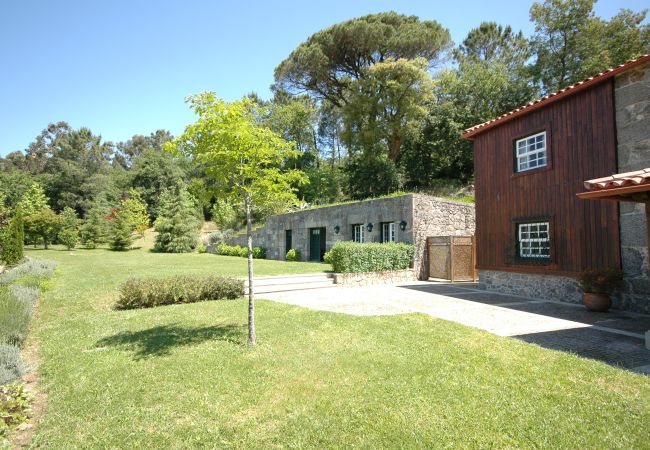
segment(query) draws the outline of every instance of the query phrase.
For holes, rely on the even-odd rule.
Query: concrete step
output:
[[[316,283],[293,284],[289,285],[274,285],[258,286],[254,285],[254,294],[261,294],[281,292],[304,291],[316,289],[321,289],[334,288],[338,286],[331,282],[318,282]],[[245,294],[248,295],[248,290],[249,289],[245,288]]]
[[[259,277],[255,277],[253,282],[255,286],[291,285],[296,284],[318,283],[322,283],[326,282],[333,283],[333,275],[325,273],[321,273],[319,274],[289,275],[287,276]],[[248,278],[243,279],[245,285],[248,285]]]

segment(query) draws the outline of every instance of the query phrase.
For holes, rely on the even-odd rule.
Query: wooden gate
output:
[[[435,278],[451,280],[451,282],[458,281],[476,281],[478,278],[476,268],[476,248],[474,236],[438,236],[427,238],[428,260],[429,278]]]

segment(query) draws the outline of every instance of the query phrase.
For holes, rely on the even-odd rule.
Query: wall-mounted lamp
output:
[[[373,224],[372,223],[368,223],[366,228],[369,233],[372,232],[373,228]]]
[[[403,231],[406,229],[407,223],[406,221],[401,221],[399,224],[400,230]]]
[[[334,233],[338,235],[340,231],[340,226],[336,225],[335,227],[334,225]]]

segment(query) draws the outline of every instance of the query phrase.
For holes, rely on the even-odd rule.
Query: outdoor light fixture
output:
[[[373,226],[373,224],[372,223],[368,223],[367,226],[367,230],[368,232],[372,232]]]
[[[406,221],[401,221],[399,224],[401,231],[404,231],[406,229],[407,223]]]
[[[335,234],[337,234],[338,235],[340,231],[340,226],[336,225],[335,227],[334,225],[334,230]]]

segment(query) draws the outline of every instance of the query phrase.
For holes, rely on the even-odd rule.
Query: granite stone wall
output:
[[[415,248],[414,266],[417,270],[416,274],[419,280],[428,278],[428,253],[426,243],[427,237],[438,236],[450,236],[473,235],[475,231],[475,208],[473,203],[465,203],[443,200],[430,196],[415,194],[414,199],[414,209],[413,232]]]
[[[363,201],[300,211],[268,217],[265,226],[255,230],[253,238],[254,245],[266,248],[268,259],[284,259],[286,254],[285,230],[292,230],[292,247],[300,251],[303,260],[309,261],[309,234],[311,228],[325,228],[326,246],[328,250],[339,240],[353,240],[353,224],[364,224],[365,242],[381,242],[381,222],[395,222],[396,242],[415,244],[416,250],[413,267],[418,278],[422,279],[427,278],[426,267],[426,238],[430,236],[443,235],[474,234],[474,204],[449,201],[421,194],[407,194],[401,196]],[[246,245],[245,235],[238,235],[226,241],[231,245]],[[407,223],[405,229],[401,231],[399,224],[403,221]],[[367,227],[368,222],[373,224],[372,232],[368,232]],[[338,225],[339,229],[338,235],[334,230]]]
[[[650,64],[644,64],[617,77],[615,81],[615,99],[619,173],[634,171],[650,167]],[[620,222],[622,267],[626,274],[626,289],[618,300],[624,309],[650,313],[650,289],[646,213],[644,204],[638,203],[620,202]]]
[[[561,301],[571,303],[582,303],[582,292],[578,283],[574,278],[559,276],[530,274],[511,272],[481,270],[479,273],[479,288],[506,294],[546,300]]]
[[[414,271],[415,270],[410,269],[406,270],[363,273],[340,273],[334,274],[334,283],[338,285],[349,286],[362,286],[388,284],[396,284],[410,282],[416,279]]]

